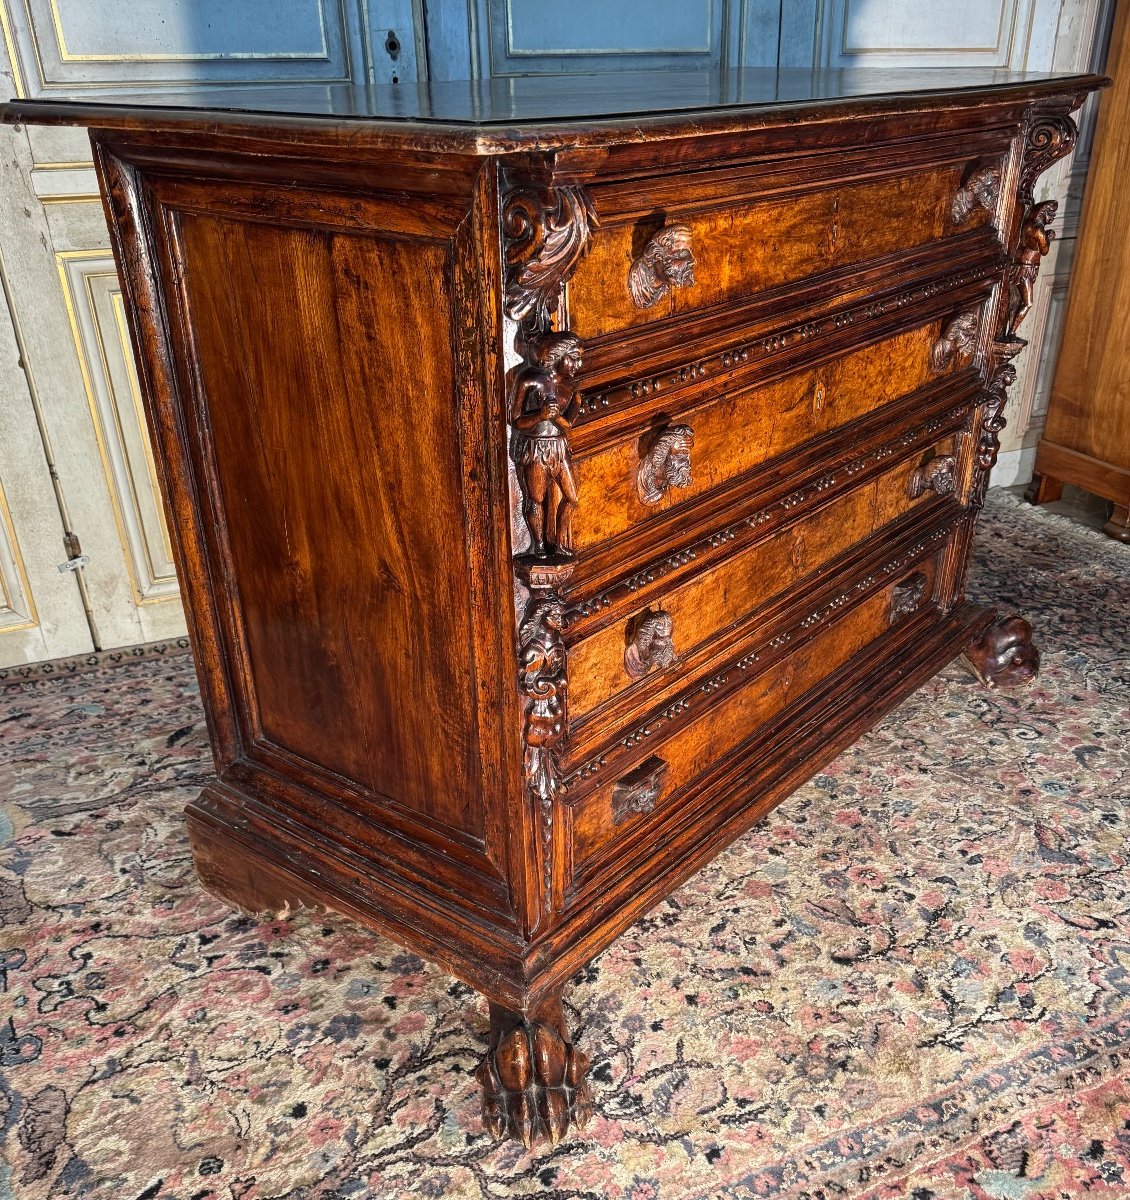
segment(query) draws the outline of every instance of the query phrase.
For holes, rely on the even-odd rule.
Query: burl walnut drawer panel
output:
[[[661,724],[652,722],[628,734],[624,744],[642,742],[641,733],[659,731],[647,755],[618,770],[605,769],[608,778],[582,796],[583,770],[570,785],[580,796],[570,804],[567,792],[565,817],[571,858],[570,876],[575,887],[598,868],[598,860],[616,852],[621,839],[651,825],[658,825],[687,785],[731,755],[794,702],[838,671],[848,660],[931,602],[940,552],[893,572],[890,583],[877,589],[805,640],[803,622],[787,640],[796,648],[779,650],[773,641],[729,665],[718,677],[723,682],[735,675],[749,676],[739,687],[664,738]]]
[[[618,439],[579,456],[575,466],[581,499],[573,523],[574,547],[582,550],[618,536],[653,515],[689,501],[778,456],[910,393],[938,375],[931,365],[931,351],[943,324],[937,319],[813,367],[760,386],[745,389],[654,421],[650,427],[626,430]],[[681,449],[689,457],[690,477],[677,477],[666,461],[672,446],[660,440],[669,432],[690,431]]]
[[[655,206],[662,216],[622,221],[602,216],[588,254],[577,268],[567,290],[570,329],[584,340],[600,337],[663,318],[724,305],[822,273],[862,263],[986,225],[995,212],[979,202],[957,207],[960,219],[955,216],[955,198],[971,170],[967,161],[876,179],[772,198],[742,197],[710,209],[687,212]],[[658,256],[671,264],[675,282],[660,291],[639,283],[648,276],[648,262]],[[646,198],[649,181],[637,185]]]
[[[677,680],[689,655],[715,641],[732,626],[746,624],[762,604],[799,583],[930,497],[952,493],[955,478],[954,437],[947,437],[924,451],[916,451],[881,474],[840,495],[820,509],[663,594],[656,602],[570,645],[570,716],[575,735],[586,716],[608,701],[634,690],[642,704],[654,701],[655,690]]]

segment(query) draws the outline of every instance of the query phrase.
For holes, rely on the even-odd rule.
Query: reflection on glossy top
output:
[[[85,89],[69,96],[56,93],[17,105],[26,113],[34,108],[45,115],[54,105],[86,110],[151,108],[223,113],[278,114],[316,118],[415,122],[478,126],[611,119],[779,105],[844,101],[872,97],[956,92],[1011,86],[1024,87],[1073,76],[945,67],[918,69],[647,71],[372,86],[349,84],[224,88],[213,85],[158,91]]]

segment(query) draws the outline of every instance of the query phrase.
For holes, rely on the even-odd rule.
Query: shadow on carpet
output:
[[[993,492],[978,537],[971,595],[1029,616],[1044,654],[1041,679],[1024,693],[986,693],[951,666],[614,944],[567,991],[568,1014],[593,1066],[594,1121],[554,1150],[493,1144],[481,1130],[473,1069],[487,1042],[486,1003],[440,970],[335,916],[304,914],[265,925],[234,914],[194,884],[180,812],[205,780],[210,760],[191,660],[175,647],[2,675],[0,818],[7,844],[0,861],[1,1105],[6,1143],[0,1197],[195,1200],[276,1197],[542,1197],[632,1200],[738,1197],[1044,1200],[1130,1196],[1130,884],[1126,841],[1130,778],[1130,549]]]

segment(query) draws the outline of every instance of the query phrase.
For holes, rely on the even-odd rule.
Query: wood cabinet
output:
[[[1102,102],[1083,212],[1076,263],[1071,282],[1061,350],[1052,387],[1045,430],[1037,448],[1034,476],[1026,497],[1036,504],[1059,498],[1064,483],[1071,483],[1111,501],[1114,508],[1104,530],[1109,536],[1130,544],[1130,244],[1126,236],[1121,193],[1130,163],[1130,6],[1123,4],[1117,11],[1109,58],[1114,85]]]
[[[1074,145],[1073,111],[1100,79],[947,73],[663,75],[435,87],[415,94],[329,90],[181,97],[178,106],[85,99],[13,103],[5,118],[90,125],[152,425],[216,759],[216,777],[187,811],[195,863],[204,886],[253,913],[304,903],[333,906],[442,964],[489,997],[493,1041],[479,1072],[486,1124],[498,1134],[555,1139],[586,1114],[586,1058],[565,1027],[560,995],[569,977],[620,932],[958,653],[988,685],[1031,679],[1039,661],[1027,625],[965,601],[970,538],[995,456],[1024,313],[1012,285],[1028,278],[1048,210],[1033,199],[1035,179]]]

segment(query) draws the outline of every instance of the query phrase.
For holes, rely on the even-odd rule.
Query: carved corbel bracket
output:
[[[520,186],[510,191],[503,200],[502,219],[506,245],[505,311],[510,318],[544,332],[551,327],[564,283],[589,247],[592,230],[598,227],[596,212],[583,186],[573,184],[561,186]]]
[[[1031,208],[1035,204],[1034,189],[1037,179],[1056,162],[1072,152],[1076,144],[1078,131],[1075,121],[1068,113],[1037,109],[1032,112],[1025,130],[1025,142],[1021,165],[1019,184],[1019,196],[1025,208]]]
[[[949,321],[931,347],[930,356],[930,369],[938,375],[955,365],[962,366],[968,364],[974,356],[980,324],[981,312],[979,307],[959,313]]]

